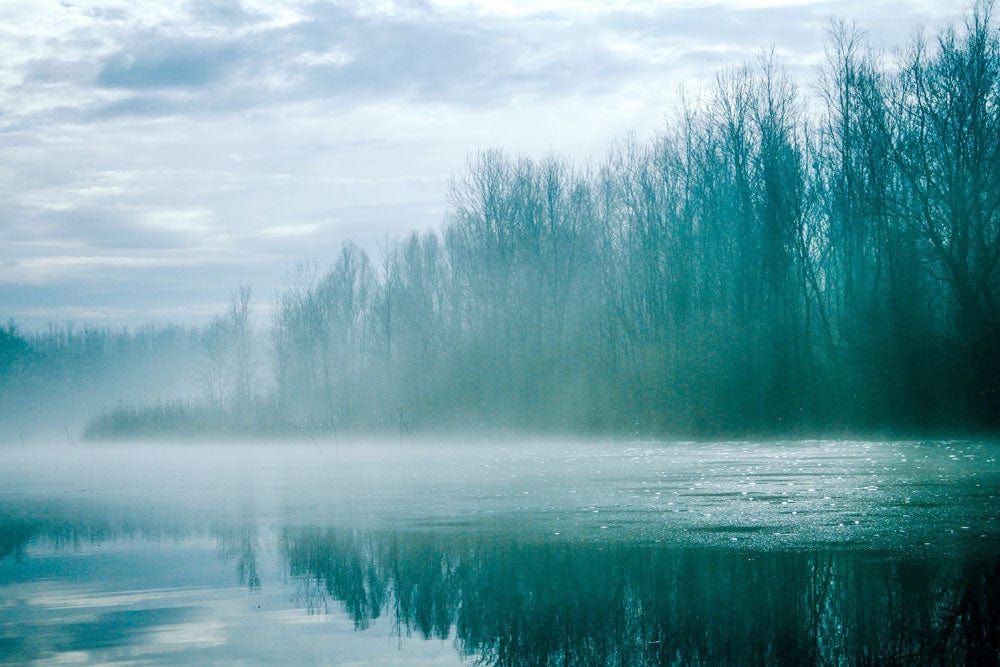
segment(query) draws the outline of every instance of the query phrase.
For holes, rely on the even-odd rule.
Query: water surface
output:
[[[444,445],[412,441],[348,444],[330,440],[279,446],[131,446],[4,450],[0,479],[0,660],[54,662],[408,664],[568,664],[955,662],[996,663],[1000,641],[1000,471],[995,460],[1000,446],[990,442],[904,442],[670,443],[473,441]]]

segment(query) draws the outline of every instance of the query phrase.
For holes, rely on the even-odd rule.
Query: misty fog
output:
[[[0,662],[115,664],[338,664],[641,665],[674,664],[996,664],[1000,659],[1000,33],[992,2],[975,2],[954,24],[918,30],[900,47],[886,50],[850,20],[832,18],[808,81],[777,45],[744,65],[728,64],[699,90],[683,89],[653,136],[625,135],[594,160],[473,145],[448,184],[444,218],[432,229],[384,237],[375,251],[359,237],[289,263],[278,292],[256,289],[251,268],[218,312],[198,324],[157,321],[127,328],[72,321],[40,328],[9,318],[0,328]],[[136,76],[160,77],[182,103],[227,63],[247,55],[205,47],[174,61],[151,48],[137,59],[110,57],[97,78],[105,88],[142,88]],[[213,7],[212,20],[247,25],[263,16],[237,2]],[[350,68],[354,54],[320,55],[306,50],[314,66]],[[428,7],[384,19],[400,40],[405,25]],[[29,275],[22,286],[43,301],[57,292]],[[178,224],[194,236],[205,231],[197,209]],[[19,265],[0,258],[0,290]],[[266,35],[310,26],[281,20]],[[312,233],[307,222],[278,230]]]
[[[284,288],[270,304],[248,284],[234,289],[230,307],[197,331],[155,324],[133,332],[82,327],[23,333],[12,320],[0,337],[5,438],[40,427],[98,438],[295,434],[512,429],[521,431],[695,437],[853,433],[945,433],[994,431],[1000,414],[1000,178],[1000,61],[996,25],[985,8],[961,26],[911,41],[893,59],[870,47],[861,29],[834,21],[812,84],[798,87],[771,52],[743,67],[721,71],[703,96],[686,99],[655,138],[619,140],[599,164],[579,165],[557,155],[515,156],[496,148],[473,153],[451,184],[446,219],[439,229],[385,241],[375,258],[348,241],[332,257],[305,260],[288,269]]]

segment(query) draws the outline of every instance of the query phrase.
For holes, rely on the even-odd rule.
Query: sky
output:
[[[283,278],[300,259],[330,265],[344,240],[353,240],[376,257],[388,238],[438,227],[445,218],[449,183],[476,150],[495,147],[534,157],[554,152],[582,163],[597,163],[611,144],[622,136],[652,137],[677,104],[680,87],[698,94],[720,68],[743,64],[770,47],[807,94],[831,16],[854,19],[876,45],[901,46],[918,24],[935,28],[960,19],[966,4],[952,0],[535,0],[524,2],[453,0],[385,0],[338,2],[291,0],[0,0],[0,233],[0,320],[14,319],[26,330],[70,322],[118,327],[171,322],[198,325],[223,309],[232,289],[250,282],[260,312],[265,312],[281,291]]]

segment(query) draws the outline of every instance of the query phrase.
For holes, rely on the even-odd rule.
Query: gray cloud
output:
[[[94,76],[96,68],[94,63],[84,59],[69,60],[58,57],[31,59],[24,65],[23,76],[26,83],[31,84],[55,84],[85,80]]]
[[[95,205],[91,204],[53,212],[46,216],[56,227],[55,237],[70,242],[83,244],[94,249],[141,249],[154,250],[186,248],[197,245],[185,230],[139,224],[136,219],[142,214],[134,208],[111,205]]]
[[[106,7],[80,8],[52,3],[25,4],[38,14],[16,16],[0,7],[0,19],[12,25],[0,35],[0,197],[7,203],[0,217],[0,321],[12,313],[34,327],[62,313],[121,312],[122,323],[141,321],[143,312],[205,312],[209,304],[224,303],[229,288],[251,280],[263,302],[280,289],[280,276],[300,257],[329,258],[347,237],[374,253],[384,237],[440,223],[449,174],[462,169],[466,152],[498,143],[513,151],[558,151],[578,160],[597,159],[613,137],[632,131],[642,135],[657,131],[679,83],[710,81],[716,69],[753,59],[762,46],[773,45],[793,76],[808,75],[831,15],[849,14],[879,42],[900,43],[915,23],[940,24],[942,17],[958,18],[953,4],[942,0],[833,0],[760,8],[740,8],[721,1],[713,5],[620,3],[579,12],[574,4],[533,13],[485,14],[475,5],[455,9],[417,0],[386,3],[208,0],[125,3],[109,0]]]
[[[250,24],[264,18],[259,14],[248,11],[242,6],[238,0],[193,0],[187,4],[187,10],[190,15],[197,23],[223,27],[230,29],[236,28]]]
[[[85,121],[98,121],[128,117],[153,118],[171,116],[191,110],[190,105],[186,105],[175,97],[157,92],[148,93],[143,92],[139,94],[130,95],[125,98],[95,105],[79,111],[78,119]]]
[[[129,15],[127,11],[122,8],[106,7],[95,7],[90,9],[86,13],[88,16],[101,21],[114,22],[118,22],[127,20]]]
[[[298,21],[276,26],[232,0],[190,3],[188,17],[152,29],[115,31],[118,47],[94,60],[38,59],[23,65],[24,81],[40,83],[60,81],[119,93],[116,99],[95,99],[77,106],[81,121],[88,122],[122,118],[231,113],[313,100],[327,100],[333,113],[344,107],[389,100],[491,107],[523,103],[524,99],[609,95],[634,83],[666,81],[674,71],[706,75],[722,64],[749,59],[761,46],[776,45],[781,53],[804,56],[818,52],[828,17],[843,11],[843,2],[815,2],[793,7],[734,9],[720,5],[622,9],[576,18],[549,13],[515,18],[489,18],[467,13],[447,13],[420,2],[404,3],[403,10],[391,15],[371,14],[342,4],[318,3],[306,7]],[[927,11],[901,11],[894,2],[876,2],[866,11],[885,24],[885,12],[899,11],[913,21],[928,19]],[[612,42],[635,48],[613,49]]]
[[[96,81],[102,87],[146,90],[150,89],[203,87],[215,84],[230,73],[241,57],[239,48],[233,44],[205,39],[152,38],[143,37],[141,46],[125,49],[114,54],[105,61]]]
[[[528,95],[540,98],[579,93],[607,93],[649,69],[641,60],[626,58],[603,47],[594,37],[603,28],[595,23],[568,24],[550,19],[486,21],[472,17],[449,17],[420,5],[401,17],[360,15],[338,5],[316,4],[303,19],[290,25],[191,38],[160,31],[129,35],[129,43],[102,58],[93,85],[123,93],[118,99],[85,105],[79,110],[83,119],[99,120],[123,117],[230,112],[315,99],[355,105],[382,99],[483,106],[511,103]],[[88,72],[88,63],[33,63],[29,77],[34,81]],[[254,16],[234,11],[223,11],[222,18],[252,26]],[[172,93],[185,93],[182,100]]]

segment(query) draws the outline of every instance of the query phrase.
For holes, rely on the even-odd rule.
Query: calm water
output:
[[[0,468],[0,662],[114,663],[485,664],[895,663],[998,663],[1000,653],[1000,444],[987,442],[610,443],[473,441],[449,446],[412,442],[341,444],[331,440],[284,446],[127,447],[1,450]]]

